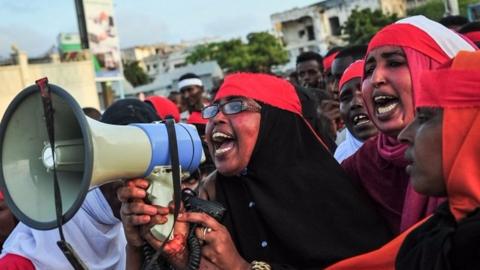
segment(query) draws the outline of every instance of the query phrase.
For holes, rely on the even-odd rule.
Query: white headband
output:
[[[190,79],[185,79],[178,82],[178,88],[179,90],[187,86],[197,85],[198,86],[203,86],[203,84],[201,80],[197,78],[188,78]]]

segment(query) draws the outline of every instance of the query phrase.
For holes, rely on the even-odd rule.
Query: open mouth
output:
[[[354,126],[359,126],[367,124],[370,122],[368,115],[363,113],[359,113],[353,117],[352,122]]]
[[[376,113],[380,115],[385,114],[387,114],[391,112],[397,107],[399,103],[399,99],[395,96],[381,95],[373,97],[374,101]]]
[[[233,149],[235,141],[235,137],[232,135],[226,133],[220,132],[217,131],[212,134],[212,140],[215,151],[214,152],[215,156],[220,156],[224,154]]]

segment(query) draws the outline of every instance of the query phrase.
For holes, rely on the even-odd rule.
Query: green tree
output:
[[[151,81],[148,76],[140,66],[138,61],[134,61],[132,62],[128,62],[123,64],[125,78],[135,87],[141,85],[147,84]]]
[[[288,60],[288,55],[279,41],[273,36],[266,32],[260,32],[247,34],[247,43],[243,43],[241,39],[234,39],[226,41],[218,42],[197,46],[191,54],[187,58],[188,63],[194,63],[213,60],[217,61],[221,68],[229,72],[240,71],[263,72],[269,72],[272,66],[286,63]]]
[[[368,8],[360,10],[353,10],[351,14],[347,20],[342,27],[343,31],[347,36],[345,39],[350,45],[354,45],[367,44],[370,40],[380,29],[389,24],[394,22],[399,19],[396,14],[390,15],[385,15],[379,10],[372,11],[371,9]]]
[[[444,0],[431,0],[423,5],[407,10],[407,16],[419,15],[423,15],[433,20],[438,21],[444,16],[445,12]],[[469,4],[478,3],[478,0],[458,0],[460,15],[467,16],[467,8]]]

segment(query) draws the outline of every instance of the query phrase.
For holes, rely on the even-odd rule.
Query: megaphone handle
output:
[[[180,173],[180,166],[177,141],[175,127],[175,122],[173,118],[167,117],[165,121],[168,136],[170,156],[171,160],[172,172],[172,176],[174,191],[174,203],[173,224],[175,224],[179,211],[181,204],[181,196]],[[158,259],[160,255],[163,251],[165,245],[168,241],[164,241],[161,247],[157,251],[152,258],[150,262],[149,261],[143,269],[150,269],[155,263]],[[173,231],[173,228],[169,234],[167,238],[169,238]]]

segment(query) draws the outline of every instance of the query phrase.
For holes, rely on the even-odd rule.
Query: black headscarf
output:
[[[279,265],[287,265],[296,269],[320,268],[345,258],[369,251],[379,247],[390,239],[391,235],[385,222],[375,210],[368,198],[355,186],[349,180],[339,165],[314,134],[312,130],[301,116],[266,104],[262,104],[260,129],[257,141],[247,169],[240,176],[228,177],[218,174],[216,184],[216,199],[227,207],[227,211],[224,222],[230,233],[240,254],[248,261],[263,260],[275,265],[274,269],[283,268]]]
[[[466,217],[457,223],[449,208],[448,202],[444,202],[436,211],[434,215],[408,235],[404,241],[398,253],[396,260],[396,269],[401,270],[429,269],[442,270],[458,270],[480,269],[480,250],[479,246],[480,238],[480,209],[475,210]]]

